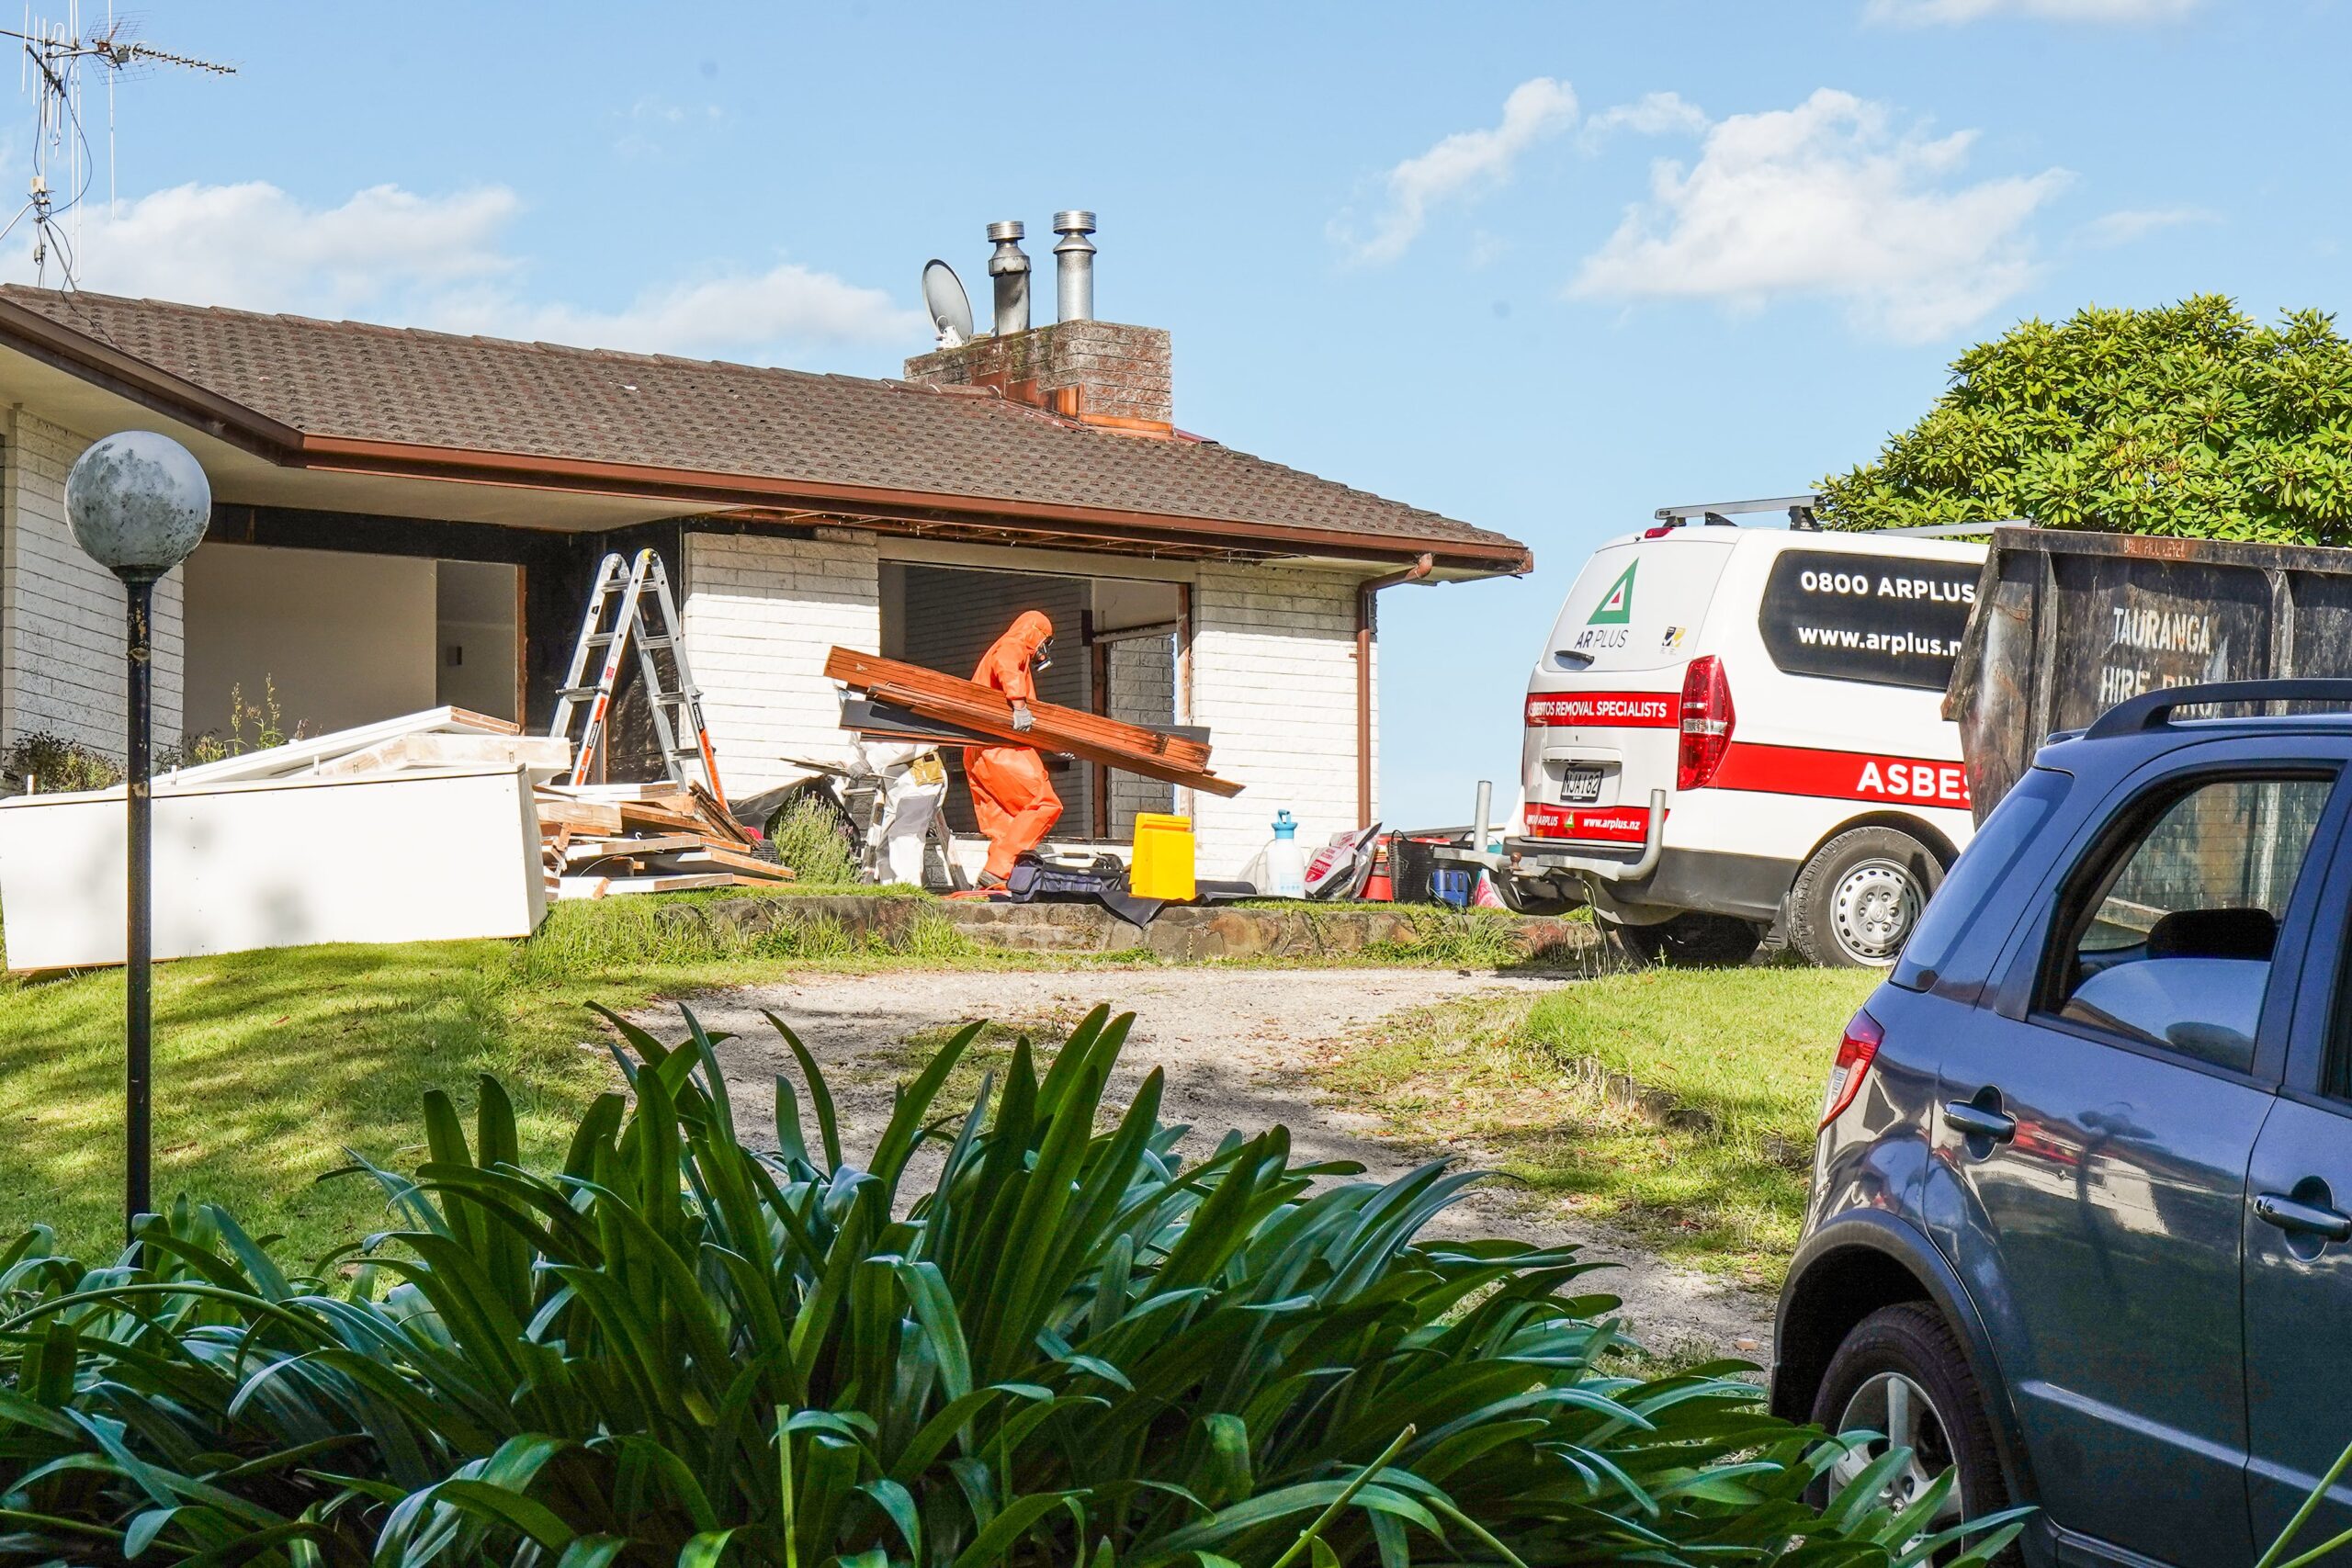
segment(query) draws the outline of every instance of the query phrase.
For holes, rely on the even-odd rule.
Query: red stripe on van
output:
[[[1679,695],[1671,692],[1595,692],[1582,693],[1531,694],[1525,700],[1525,725],[1529,728],[1579,727],[1625,728],[1673,728],[1679,722]]]
[[[1605,842],[1641,844],[1646,838],[1649,818],[1648,807],[1565,807],[1541,803],[1530,803],[1523,811],[1523,826],[1529,838],[1577,840]]]
[[[1970,805],[1965,765],[1960,762],[1868,753],[1788,747],[1735,741],[1730,747],[1710,787],[1965,810]]]

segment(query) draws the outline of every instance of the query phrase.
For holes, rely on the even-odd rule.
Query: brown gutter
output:
[[[969,525],[1001,518],[1046,525],[1084,536],[1128,540],[1160,538],[1187,543],[1205,541],[1248,547],[1279,542],[1296,553],[1377,560],[1411,560],[1429,554],[1449,566],[1518,574],[1532,569],[1532,551],[1502,543],[1489,547],[1462,540],[1385,536],[1002,497],[971,496],[584,459],[576,459],[305,434],[288,467],[729,504],[803,507],[847,518],[890,522],[928,519]]]
[[[1357,783],[1359,827],[1369,826],[1373,820],[1374,800],[1373,718],[1373,662],[1376,594],[1385,588],[1425,580],[1435,567],[1434,556],[1425,553],[1405,570],[1368,580],[1359,585],[1355,635],[1357,718]]]
[[[662,467],[306,434],[5,299],[0,299],[0,341],[41,362],[286,468],[666,500],[718,506],[797,506],[854,519],[890,523],[931,520],[983,525],[1002,519],[1047,525],[1082,537],[1248,548],[1278,545],[1292,553],[1370,560],[1412,560],[1425,554],[1453,569],[1516,575],[1532,570],[1532,551],[1504,540],[1489,545],[1453,538],[1387,536],[999,497],[956,495]]]

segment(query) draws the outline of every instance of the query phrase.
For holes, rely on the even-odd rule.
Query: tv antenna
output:
[[[107,0],[103,28],[85,33],[81,0],[70,0],[62,23],[32,17],[28,3],[21,30],[0,28],[0,36],[21,43],[20,90],[29,86],[35,94],[37,124],[28,199],[0,231],[2,240],[29,215],[36,228],[33,253],[37,281],[46,283],[46,269],[53,253],[65,287],[74,288],[81,208],[94,175],[95,160],[82,110],[84,65],[93,64],[105,72],[109,210],[115,200],[115,84],[124,74],[148,66],[172,66],[223,75],[234,74],[236,67],[168,51],[135,37],[132,22],[114,16],[112,0]]]

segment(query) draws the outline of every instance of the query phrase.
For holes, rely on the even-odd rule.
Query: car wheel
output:
[[[1893,1448],[1907,1449],[1913,1457],[1886,1481],[1876,1503],[1897,1510],[1909,1505],[1943,1474],[1953,1476],[1951,1490],[1921,1533],[1932,1536],[1963,1520],[2002,1512],[2009,1504],[1988,1416],[1963,1349],[1939,1313],[1928,1303],[1912,1302],[1883,1308],[1864,1319],[1848,1335],[1831,1361],[1814,1403],[1811,1420],[1833,1434],[1872,1434],[1853,1443],[1823,1478],[1817,1501],[1826,1502]],[[2016,1562],[2014,1546],[1996,1561]]]
[[[1725,967],[1744,964],[1758,947],[1762,935],[1753,924],[1732,917],[1687,911],[1657,924],[1640,926],[1618,923],[1611,932],[1623,953],[1643,966],[1662,964],[1674,967]]]
[[[1921,840],[1893,828],[1867,827],[1838,834],[1823,846],[1801,870],[1790,897],[1788,930],[1790,942],[1809,961],[1821,966],[1882,968],[1894,964],[1944,874],[1940,861]]]

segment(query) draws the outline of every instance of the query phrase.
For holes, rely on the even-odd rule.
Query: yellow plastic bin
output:
[[[1131,863],[1130,890],[1136,897],[1173,901],[1190,900],[1196,895],[1196,846],[1192,822],[1187,817],[1165,814],[1138,813],[1135,820],[1135,846]]]

